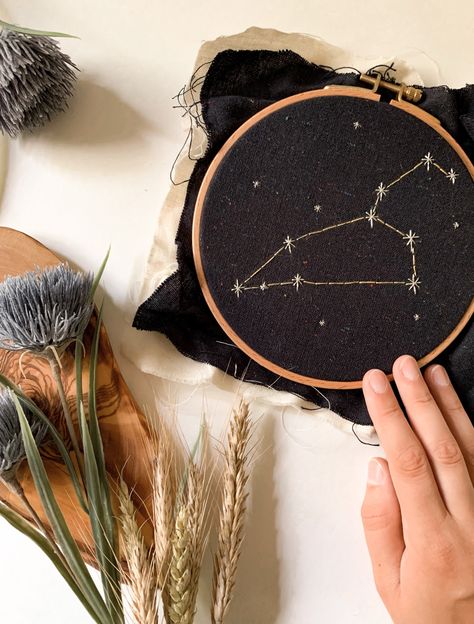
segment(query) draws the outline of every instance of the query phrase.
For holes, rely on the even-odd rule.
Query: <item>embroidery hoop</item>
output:
[[[219,324],[232,341],[244,352],[259,364],[278,375],[302,384],[324,388],[339,389],[353,389],[362,387],[362,380],[341,381],[311,377],[291,371],[267,359],[256,351],[242,339],[225,319],[212,295],[205,273],[200,243],[201,223],[207,191],[215,173],[226,155],[236,142],[255,124],[267,116],[287,106],[307,99],[338,96],[357,98],[381,102],[381,95],[376,92],[380,85],[380,80],[373,80],[374,90],[370,91],[362,87],[351,87],[332,85],[323,89],[308,91],[285,98],[265,108],[250,118],[232,134],[214,158],[205,175],[196,202],[193,223],[193,253],[198,280],[207,304]],[[438,133],[458,155],[474,182],[474,165],[459,144],[442,126],[439,119],[401,98],[410,87],[401,86],[388,87],[399,94],[398,100],[392,100],[388,103],[425,123]],[[424,366],[445,350],[456,338],[467,324],[474,313],[474,298],[472,298],[462,317],[448,336],[427,354],[418,359],[419,367]],[[388,374],[390,380],[392,375]]]

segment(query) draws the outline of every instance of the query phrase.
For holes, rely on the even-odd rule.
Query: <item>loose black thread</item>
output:
[[[356,427],[357,423],[353,422],[351,429],[352,429],[352,432],[357,440],[362,444],[368,446],[376,447],[380,447],[380,443],[373,443],[362,440],[358,435],[355,430],[355,425]]]
[[[182,118],[188,116],[190,120],[190,127],[184,142],[173,162],[170,174],[170,181],[175,187],[189,182],[189,178],[177,183],[173,178],[175,166],[184,150],[188,147],[188,158],[193,161],[200,160],[191,156],[193,142],[194,128],[201,128],[208,137],[207,129],[199,107],[202,101],[195,99],[195,92],[205,81],[206,74],[198,76],[199,71],[207,65],[211,65],[211,60],[200,65],[195,71],[191,77],[189,86],[184,85],[172,99],[178,102],[173,108],[183,110]],[[397,72],[393,62],[389,65],[380,64],[368,69],[366,73],[370,75],[380,75],[383,80],[395,82],[395,77],[389,74]],[[266,384],[257,380],[246,379],[246,374],[251,363],[250,359],[249,362],[240,376],[240,381],[262,386],[268,389],[273,389],[274,384],[278,382],[278,376],[272,384]],[[326,69],[329,75],[334,75],[344,70],[351,70],[361,76],[362,72],[353,66],[342,66],[335,68],[325,65],[320,65],[321,69]],[[364,445],[378,447],[380,443],[372,443],[362,440],[355,431],[356,423],[352,423],[352,432],[358,441]],[[318,411],[326,408],[316,405],[314,407],[300,406],[303,411]],[[317,388],[311,387],[328,402],[328,409],[331,409],[329,401]],[[305,397],[293,392],[289,394],[305,402]],[[191,105],[187,102],[186,97],[189,93],[192,99]],[[235,371],[234,378],[239,379],[236,371]],[[229,348],[236,346],[228,343]],[[227,368],[231,366],[231,358]]]
[[[200,159],[191,156],[193,146],[194,132],[195,128],[200,128],[208,138],[208,132],[200,108],[201,101],[196,99],[195,95],[197,90],[205,81],[207,70],[201,76],[199,73],[203,67],[210,65],[213,61],[207,61],[198,66],[192,76],[188,85],[184,85],[172,99],[178,102],[172,108],[183,110],[182,118],[188,116],[190,120],[190,127],[183,144],[173,162],[169,175],[171,183],[175,186],[179,186],[188,183],[190,178],[177,182],[174,178],[174,171],[177,163],[187,146],[187,153],[189,160],[196,162]],[[395,77],[392,75],[397,71],[393,62],[390,64],[382,64],[376,65],[368,69],[366,73],[370,75],[380,75],[382,79],[386,81],[395,82]],[[328,65],[319,65],[319,67],[326,70],[329,77],[346,70],[350,70],[359,75],[363,74],[359,69],[351,66],[341,66],[334,68]],[[193,101],[190,104],[187,100],[188,94]]]
[[[189,129],[183,144],[180,149],[172,164],[169,176],[173,186],[177,186],[188,183],[190,178],[177,182],[174,178],[174,170],[179,159],[187,146],[187,155],[189,160],[194,161],[200,160],[191,156],[193,146],[194,132],[195,128],[200,128],[208,138],[208,132],[200,108],[201,101],[197,99],[195,95],[197,90],[205,81],[206,72],[202,75],[198,75],[204,66],[210,65],[212,61],[208,61],[197,67],[190,80],[189,86],[184,85],[173,98],[177,103],[173,108],[183,110],[182,118],[188,117],[190,121]],[[187,99],[188,94],[191,98],[191,104]]]

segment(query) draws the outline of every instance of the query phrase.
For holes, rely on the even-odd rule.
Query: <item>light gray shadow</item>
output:
[[[91,77],[80,75],[74,94],[69,102],[69,106],[65,111],[54,116],[49,124],[33,133],[30,137],[41,136],[45,138],[46,132],[48,140],[58,143],[72,143],[77,146],[86,145],[95,145],[125,142],[144,133],[148,125],[144,117],[110,89],[94,82]]]

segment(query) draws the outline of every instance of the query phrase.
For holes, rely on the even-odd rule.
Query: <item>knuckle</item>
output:
[[[384,406],[380,408],[379,413],[382,418],[386,419],[390,419],[394,418],[400,414],[400,409],[398,405],[398,404],[390,402],[389,404]]]
[[[363,502],[361,509],[361,516],[365,530],[371,532],[384,530],[391,526],[393,519],[389,509],[381,507],[380,505],[376,505],[372,503]]]
[[[426,455],[420,446],[414,444],[401,451],[395,461],[396,467],[401,474],[411,478],[416,478],[425,476],[428,472],[428,463]]]
[[[458,465],[464,460],[460,449],[456,442],[451,440],[442,440],[436,445],[432,451],[433,459],[441,464],[450,465]]]
[[[455,419],[461,418],[465,416],[466,412],[461,402],[457,396],[452,401],[447,407],[448,410],[451,415]]]
[[[474,469],[474,445],[469,445],[465,450],[464,457],[466,464],[469,469]]]
[[[432,404],[433,400],[432,396],[428,390],[424,389],[419,391],[412,399],[413,406],[420,407],[424,407]]]

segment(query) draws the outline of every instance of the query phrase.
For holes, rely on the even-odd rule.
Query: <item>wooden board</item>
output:
[[[138,521],[141,525],[149,517],[150,503],[150,456],[147,451],[150,435],[146,420],[135,403],[116,363],[106,331],[102,325],[97,373],[97,406],[104,446],[107,468],[113,481],[121,473],[133,494],[134,502],[138,510]],[[66,432],[62,411],[54,382],[47,362],[27,354],[23,355],[20,366],[19,353],[0,350],[0,371],[22,388],[25,393],[35,399],[61,432]],[[79,506],[68,473],[53,446],[45,448],[45,465],[56,496],[72,533],[87,560],[93,563],[93,545],[88,517]],[[37,241],[21,232],[6,228],[0,228],[0,280],[39,268],[57,265],[62,260]],[[74,352],[69,349],[62,358],[64,384],[73,416],[76,421]],[[27,496],[44,522],[48,524],[25,461],[20,470],[20,480]],[[17,497],[2,485],[0,489],[0,497],[23,516],[28,517]],[[84,392],[88,391],[89,360],[86,354],[82,381]],[[85,346],[88,354],[95,322],[94,316],[86,333]],[[150,537],[150,526],[145,530]]]

